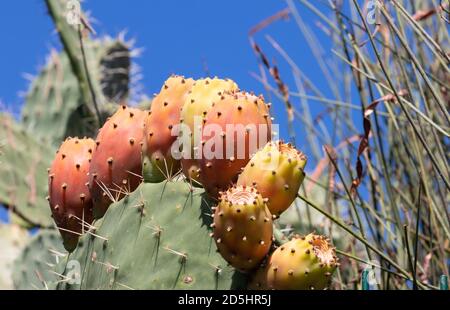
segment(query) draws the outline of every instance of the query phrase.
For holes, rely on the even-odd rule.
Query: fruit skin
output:
[[[238,85],[233,81],[229,79],[220,79],[216,77],[212,78],[199,79],[195,82],[191,90],[187,96],[181,112],[181,123],[186,126],[185,130],[181,130],[180,136],[189,135],[191,136],[190,142],[191,146],[190,150],[183,150],[184,157],[181,160],[182,169],[185,176],[189,179],[193,180],[198,184],[199,178],[199,168],[198,161],[194,159],[195,153],[200,143],[200,134],[195,142],[194,133],[195,118],[198,117],[203,121],[215,103],[219,101],[224,91],[238,91]],[[196,129],[201,135],[201,128]]]
[[[242,271],[250,270],[258,266],[269,251],[272,243],[272,238],[273,228],[271,215],[263,199],[253,187],[232,187],[227,191],[222,193],[214,213],[213,234],[218,250],[222,257],[234,267]]]
[[[48,181],[49,203],[55,223],[59,229],[63,239],[64,247],[69,251],[73,251],[77,245],[79,236],[93,220],[92,215],[92,200],[87,186],[88,178],[87,174],[89,170],[92,154],[95,148],[95,144],[94,140],[87,138],[80,139],[76,138],[68,138],[62,144],[56,154],[49,171]]]
[[[202,133],[202,157],[199,161],[200,165],[200,180],[208,193],[214,197],[219,191],[227,189],[230,185],[236,181],[238,175],[259,147],[261,147],[271,140],[271,128],[272,124],[268,108],[262,96],[258,96],[244,92],[224,92],[206,117]],[[234,126],[235,131],[226,130],[229,125]],[[217,151],[217,147],[222,142],[222,150]],[[220,132],[211,130],[215,125]],[[216,155],[207,157],[211,151]],[[239,127],[245,136],[239,133]],[[214,142],[218,142],[211,146],[210,142]]]
[[[128,107],[123,104],[111,118],[107,120],[99,132],[96,141],[97,146],[92,158],[89,174],[89,189],[91,193],[94,205],[93,210],[95,219],[103,216],[109,206],[112,202],[112,198],[116,201],[124,197],[126,194],[135,190],[142,180],[142,170],[141,157],[144,129],[144,120],[147,113],[138,109]]]
[[[278,216],[289,207],[296,198],[297,194],[305,176],[304,170],[307,160],[306,156],[292,146],[281,141],[274,141],[268,143],[260,150],[255,154],[239,176],[236,184],[244,186],[252,186],[256,187],[263,197],[267,199],[267,205],[272,214]]]
[[[143,154],[145,155],[143,163],[143,175],[146,182],[160,182],[175,174],[180,168],[180,162],[174,159],[171,152],[171,148],[177,138],[177,135],[172,135],[172,131],[179,123],[181,110],[185,101],[186,96],[194,83],[193,79],[173,75],[166,80],[159,94],[153,100],[151,104],[151,109],[145,119]]]
[[[257,271],[249,287],[255,289],[299,290],[322,289],[327,288],[331,280],[331,276],[339,264],[336,256],[335,249],[326,237],[312,234],[310,234],[305,237],[297,237],[277,248],[269,258],[267,264]]]

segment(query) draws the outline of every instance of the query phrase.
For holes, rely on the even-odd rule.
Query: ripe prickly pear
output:
[[[145,156],[143,163],[143,171],[144,179],[149,182],[159,182],[172,176],[180,169],[180,162],[174,159],[171,152],[171,148],[176,140],[177,136],[172,134],[172,130],[179,124],[181,110],[188,92],[194,83],[193,79],[186,79],[181,76],[171,76],[164,84],[159,94],[153,100],[151,106],[151,111],[149,111],[145,121],[144,140],[143,153]]]
[[[233,187],[222,193],[214,213],[213,234],[219,253],[234,267],[244,271],[249,270],[257,266],[269,251],[272,241],[272,233],[273,231],[271,215],[260,194],[253,187]]]
[[[284,244],[275,250],[269,258],[266,266],[259,270],[256,274],[251,284],[251,288],[289,290],[325,289],[329,285],[332,274],[339,264],[336,256],[335,249],[327,238],[319,235],[310,234],[305,237],[298,237]]]
[[[278,216],[290,206],[295,199],[305,175],[303,170],[306,164],[307,160],[306,156],[301,152],[297,150],[289,144],[286,144],[280,141],[270,142],[255,154],[239,176],[237,185],[248,186],[253,185],[267,201],[268,208],[272,214]]]
[[[128,193],[132,192],[142,181],[141,172],[142,174],[141,153],[144,129],[144,120],[147,113],[138,109],[121,106],[113,116],[106,122],[100,130],[96,142],[97,146],[92,159],[89,174],[89,187],[92,197],[94,205],[94,218],[98,218],[102,217],[111,203],[120,199]]]
[[[210,195],[215,196],[220,190],[224,190],[236,181],[238,175],[259,147],[265,145],[271,138],[271,119],[268,112],[268,107],[264,102],[263,98],[244,92],[224,92],[206,117],[202,133],[202,156],[199,161],[200,165],[200,179],[202,184]]]
[[[92,153],[95,148],[95,142],[91,139],[68,138],[63,142],[58,151],[49,171],[48,185],[49,193],[48,199],[54,220],[62,235],[64,246],[68,251],[73,251],[77,245],[79,236],[92,221],[92,200],[87,186],[88,178],[87,174],[89,169]]]
[[[181,112],[181,121],[186,127],[180,131],[180,136],[190,135],[190,149],[183,149],[183,157],[181,161],[183,172],[186,177],[197,182],[199,181],[199,168],[197,160],[195,158],[195,154],[200,146],[200,140],[201,128],[208,113],[214,104],[219,101],[224,91],[234,91],[239,89],[236,83],[229,79],[220,79],[216,77],[212,79],[210,78],[200,79],[195,82],[191,90],[187,96]],[[195,129],[196,122],[195,124],[196,117],[199,121],[199,123]],[[196,135],[195,132],[198,132],[197,139],[195,139]]]

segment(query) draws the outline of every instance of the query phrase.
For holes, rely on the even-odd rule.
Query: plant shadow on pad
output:
[[[62,282],[57,286],[60,289],[225,289],[245,287],[246,277],[240,274],[227,264],[216,251],[216,247],[210,235],[211,209],[203,190],[194,188],[192,192],[186,182],[164,182],[153,184],[142,183],[135,191],[125,198],[111,205],[103,218],[95,223],[91,231],[80,239],[78,247],[59,267],[63,269],[71,261],[76,260],[80,265],[81,281]],[[70,272],[67,267],[63,274]]]

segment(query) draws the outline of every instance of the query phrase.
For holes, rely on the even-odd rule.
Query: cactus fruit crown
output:
[[[297,237],[277,248],[269,258],[268,262],[265,267],[261,268],[255,276],[251,286],[255,288],[272,289],[325,289],[329,284],[332,274],[339,265],[335,250],[326,236],[310,234],[305,237]]]
[[[270,211],[273,215],[278,216],[289,207],[296,198],[301,184],[305,175],[304,170],[307,160],[306,156],[301,152],[296,149],[289,143],[285,143],[281,141],[274,141],[268,143],[255,154],[239,176],[237,183],[239,185],[247,186],[251,185],[258,189],[262,196],[267,199],[267,204]]]
[[[64,241],[64,245],[67,250],[71,251],[76,247],[79,235],[84,229],[85,224],[89,225],[92,221],[92,200],[87,186],[88,178],[87,173],[88,173],[93,151],[95,147],[95,142],[89,138],[80,139],[76,138],[67,138],[63,143],[57,152],[49,171],[48,180],[49,196],[48,198],[53,217],[60,231]]]
[[[232,266],[242,271],[250,270],[258,266],[269,251],[271,246],[273,229],[271,215],[267,208],[261,195],[252,187],[233,187],[225,192],[222,192],[217,206],[215,210],[213,227],[214,229],[213,235],[220,253]]]

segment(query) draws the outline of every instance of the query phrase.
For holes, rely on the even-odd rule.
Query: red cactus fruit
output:
[[[159,182],[171,177],[180,169],[180,162],[173,158],[171,149],[177,138],[176,132],[173,132],[179,123],[181,110],[188,92],[189,92],[194,82],[194,79],[186,79],[181,76],[172,76],[166,80],[160,92],[152,101],[151,110],[145,120],[144,140],[143,153],[145,157],[143,161],[143,171],[144,179],[148,182]]]
[[[213,234],[219,252],[232,266],[243,271],[250,270],[257,266],[269,251],[272,241],[272,235],[273,231],[271,215],[263,199],[253,187],[232,187],[221,195],[217,206],[214,213]]]
[[[278,216],[289,207],[296,198],[298,192],[305,175],[303,170],[306,164],[307,160],[306,156],[291,145],[277,141],[268,143],[255,154],[239,176],[237,184],[244,186],[254,186],[267,201],[268,208],[272,214]]]
[[[88,178],[87,174],[89,170],[90,163],[93,151],[95,148],[95,143],[92,139],[86,138],[81,139],[75,138],[68,138],[62,144],[57,152],[55,157],[49,170],[48,185],[49,194],[48,198],[53,218],[63,238],[64,247],[71,252],[76,248],[79,236],[93,220],[92,215],[92,200],[87,186]]]
[[[98,218],[102,217],[111,203],[120,199],[130,192],[136,189],[142,180],[141,174],[142,170],[141,157],[144,129],[144,120],[147,113],[138,109],[121,106],[113,116],[107,120],[99,132],[96,141],[97,146],[92,158],[91,165],[89,172],[89,187],[92,197],[94,205],[94,218]]]
[[[219,191],[228,188],[232,183],[236,181],[238,175],[254,153],[271,139],[271,119],[268,111],[268,107],[264,102],[263,98],[259,97],[243,92],[226,92],[221,95],[220,100],[216,103],[206,117],[202,133],[202,155],[199,161],[200,165],[200,179],[202,184],[210,195],[216,196]]]
[[[183,157],[181,161],[183,172],[186,177],[198,183],[199,179],[199,170],[198,161],[194,157],[199,147],[202,124],[214,104],[220,100],[221,96],[224,91],[234,91],[239,89],[236,83],[229,79],[221,79],[214,77],[216,78],[210,78],[200,79],[195,82],[191,90],[187,96],[181,112],[181,118],[182,124],[186,126],[184,130],[181,128],[180,136],[184,137],[186,135],[190,135],[190,149],[183,149]],[[195,128],[195,121],[197,117],[200,121],[198,126],[201,128]],[[193,139],[196,137],[194,134],[196,130],[199,133],[197,139]]]

